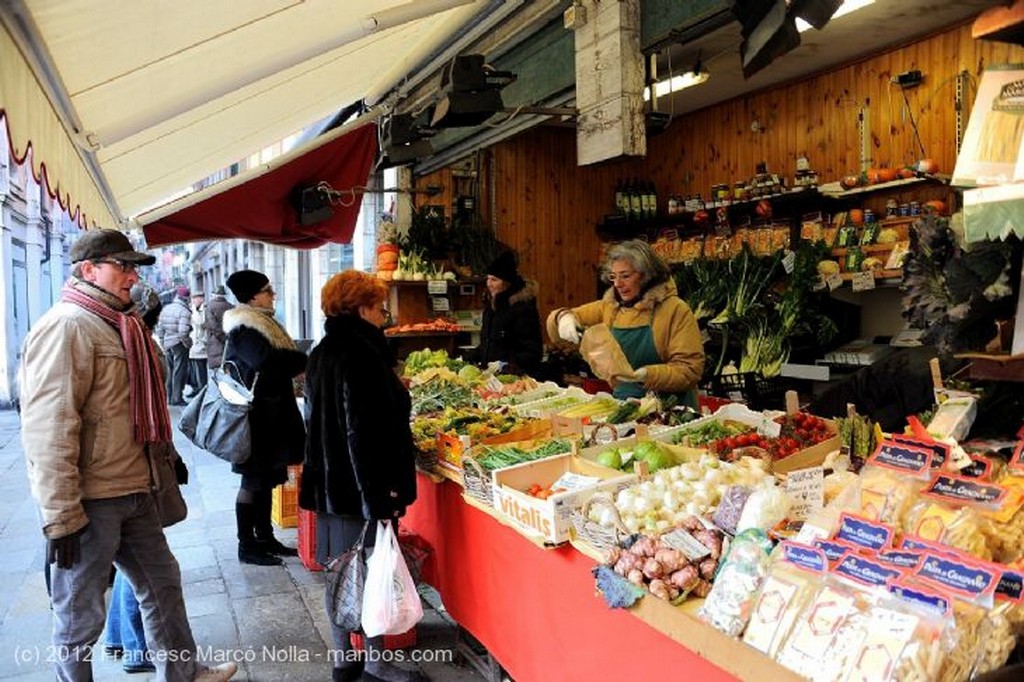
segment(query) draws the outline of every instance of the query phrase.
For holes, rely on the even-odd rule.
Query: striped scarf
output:
[[[173,440],[165,390],[152,338],[138,314],[134,310],[129,313],[120,312],[76,288],[73,279],[63,286],[61,300],[74,304],[98,316],[118,331],[126,354],[128,370],[130,401],[136,442],[164,442]]]

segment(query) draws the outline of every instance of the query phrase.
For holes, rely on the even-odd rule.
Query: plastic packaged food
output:
[[[745,503],[736,531],[741,532],[750,528],[758,528],[765,530],[772,528],[785,518],[789,510],[790,500],[784,489],[774,485],[773,481],[769,481],[755,488]]]
[[[699,618],[732,637],[738,637],[747,624],[758,592],[768,572],[771,542],[762,530],[750,529],[736,536],[730,546],[729,552],[717,574],[711,591],[697,613]]]
[[[719,505],[714,514],[712,519],[716,526],[730,534],[736,534],[744,507],[751,494],[750,486],[734,485],[728,487],[723,494]]]
[[[773,554],[771,571],[764,581],[753,606],[749,621],[743,635],[743,641],[774,659],[794,623],[817,592],[828,563],[821,550],[783,541]]]

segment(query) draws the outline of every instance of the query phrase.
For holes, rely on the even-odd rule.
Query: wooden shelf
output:
[[[898,179],[888,182],[856,187],[848,190],[843,189],[839,181],[819,186],[819,192],[826,197],[836,199],[841,199],[853,196],[891,189],[896,189],[925,182],[935,182],[948,185],[949,177],[940,175],[923,175],[918,177]]]
[[[903,269],[896,269],[894,270],[885,270],[875,271],[875,281],[883,280],[902,279],[903,273]],[[840,275],[844,282],[850,281],[856,273],[846,272],[842,272]]]
[[[891,252],[894,248],[896,244],[870,244],[857,247],[864,253],[870,253]],[[850,247],[836,247],[831,249],[831,254],[834,256],[846,256]]]

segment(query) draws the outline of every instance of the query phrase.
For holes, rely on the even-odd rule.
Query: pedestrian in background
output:
[[[203,292],[197,292],[192,295],[192,307],[190,320],[191,330],[190,334],[192,343],[189,349],[190,378],[189,383],[193,389],[193,395],[199,392],[207,383],[207,347],[208,333],[204,326],[206,309],[204,302],[205,297]]]
[[[161,310],[154,333],[161,347],[164,351],[167,363],[166,392],[170,406],[180,406],[185,404],[183,394],[188,378],[189,348],[192,342],[190,335],[191,329],[191,312],[188,301],[189,293],[188,287],[177,288],[175,298]]]
[[[224,369],[252,389],[253,397],[249,418],[252,451],[246,460],[231,467],[242,476],[236,502],[239,562],[258,565],[280,565],[280,556],[297,556],[297,550],[284,545],[274,537],[271,521],[272,490],[288,480],[287,465],[302,463],[305,443],[305,430],[293,387],[293,379],[305,371],[307,358],[284,328],[274,317],[274,290],[265,274],[250,269],[232,273],[226,282],[240,304],[224,314],[223,325],[227,338],[223,361]]]
[[[210,300],[205,307],[205,313],[203,326],[207,333],[207,363],[210,370],[216,369],[221,367],[226,336],[223,329],[223,314],[234,307],[227,299],[224,285],[218,285],[214,290]]]
[[[410,425],[411,399],[396,372],[396,358],[386,341],[382,328],[386,320],[387,285],[371,275],[351,270],[334,275],[321,290],[321,307],[326,317],[324,337],[311,353],[306,378],[308,443],[299,490],[300,507],[317,513],[316,559],[324,565],[354,546],[368,522],[364,541],[368,555],[376,539],[376,519],[396,522],[416,499],[415,457]],[[384,636],[367,638],[365,665],[350,656],[350,633],[333,624],[333,600],[329,592],[325,595],[336,651],[332,682],[363,680],[413,681],[426,679],[419,673],[401,669],[382,658]]]
[[[151,489],[150,449],[171,442],[171,424],[154,344],[132,303],[130,291],[138,281],[137,266],[154,264],[155,257],[136,251],[125,235],[116,230],[88,229],[71,248],[72,275],[62,290],[61,300],[38,320],[27,337],[21,370],[23,443],[31,491],[40,511],[52,576],[53,648],[57,680],[83,682],[92,679],[92,650],[103,630],[105,617],[104,596],[112,563],[129,579],[141,603],[146,633],[160,680],[213,682],[230,679],[238,668],[233,662],[209,669],[197,663],[197,650],[185,610],[179,566],[167,543]]]

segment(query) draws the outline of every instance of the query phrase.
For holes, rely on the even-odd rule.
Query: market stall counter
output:
[[[738,679],[679,642],[687,639],[688,629],[677,622],[664,634],[628,611],[608,609],[595,593],[593,574],[594,561],[568,546],[544,550],[463,499],[461,486],[449,480],[436,482],[420,472],[417,501],[409,510],[402,523],[426,540],[435,550],[424,569],[423,579],[437,589],[450,616],[481,642],[516,682],[543,680],[621,679],[628,680],[674,678],[684,670],[687,678],[713,682]],[[740,642],[724,639],[725,648],[710,656],[722,663],[721,655],[733,659],[723,665],[743,679],[768,670],[786,680],[800,678]],[[693,620],[693,647],[708,654],[706,647],[718,647],[718,632]]]

